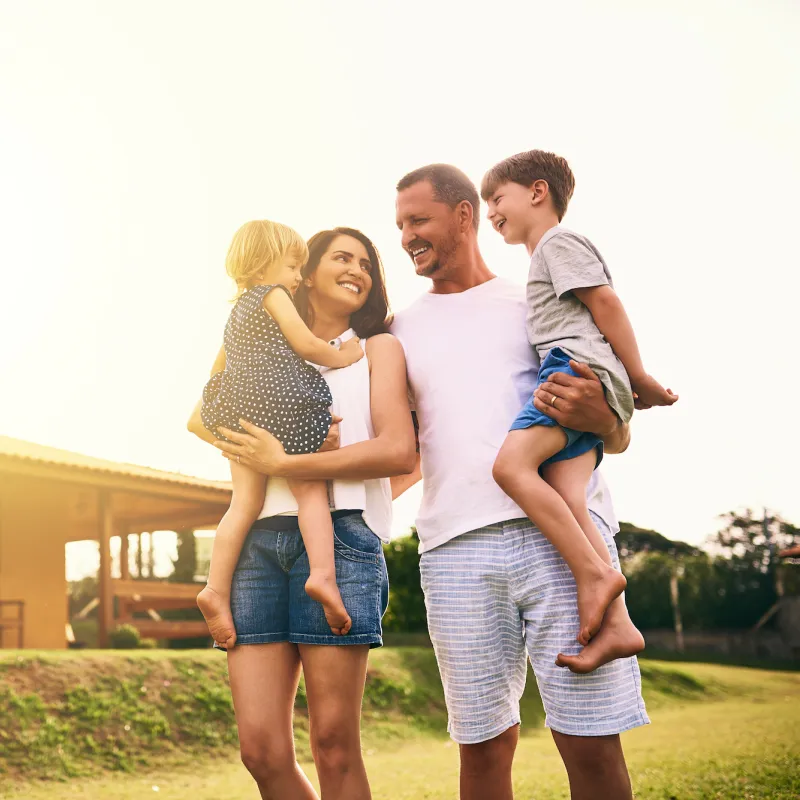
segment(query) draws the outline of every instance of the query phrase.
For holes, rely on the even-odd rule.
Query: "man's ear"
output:
[[[549,186],[546,180],[541,179],[536,181],[535,181],[531,187],[531,205],[535,206],[541,204],[549,195]]]
[[[479,211],[477,209],[473,209],[472,205],[469,201],[465,200],[459,204],[459,223],[463,233],[473,226],[474,215]]]

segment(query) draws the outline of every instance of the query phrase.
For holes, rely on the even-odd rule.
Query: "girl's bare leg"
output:
[[[493,476],[502,489],[516,502],[563,557],[571,570],[577,586],[580,629],[577,639],[585,646],[601,627],[605,613],[612,602],[624,590],[626,582],[624,576],[612,568],[609,560],[604,560],[592,545],[563,497],[540,476],[538,467],[566,445],[566,435],[560,427],[534,426],[527,429],[510,431],[495,461]],[[595,465],[596,455],[593,451],[566,463],[571,464],[582,459],[584,464]]]
[[[310,597],[322,604],[326,619],[334,634],[344,635],[349,632],[352,622],[342,600],[336,580],[334,553],[333,525],[330,512],[327,485],[325,481],[309,481],[291,480],[289,486],[298,504],[298,523],[309,560],[310,574],[304,588]]]
[[[296,762],[292,721],[295,697],[300,675],[300,659],[297,646],[286,642],[258,645],[244,645],[228,652],[229,677],[238,728],[242,761],[257,783],[262,800],[318,800],[317,794]]]
[[[358,645],[337,647],[314,645],[299,645],[305,679],[310,722],[310,740],[321,788],[321,794],[325,800],[370,800],[371,795],[361,750],[360,721],[369,645]]]
[[[600,630],[579,654],[572,656],[559,654],[556,663],[577,673],[588,673],[615,659],[632,657],[644,649],[644,639],[631,620],[624,602],[624,596],[620,595],[609,606]],[[593,452],[592,457],[588,462],[584,457],[555,463],[544,468],[544,477],[566,502],[590,543],[607,564],[611,565],[611,557],[605,541],[591,518],[586,501],[586,488],[594,468],[595,460]]]
[[[236,635],[230,607],[230,594],[232,579],[242,547],[249,531],[264,503],[267,478],[235,462],[231,462],[233,493],[231,504],[218,526],[213,546],[207,585],[197,596],[197,604],[203,614],[212,637],[219,646],[228,649],[235,645]]]

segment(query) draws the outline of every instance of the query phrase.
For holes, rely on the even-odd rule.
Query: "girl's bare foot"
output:
[[[634,656],[644,649],[645,643],[641,634],[632,622],[622,600],[619,600],[609,611],[599,633],[576,655],[559,654],[555,662],[557,666],[568,668],[574,673],[586,674],[615,659]]]
[[[226,650],[233,648],[237,638],[231,611],[229,600],[218,593],[208,585],[201,590],[196,599],[197,604],[203,615],[207,624],[210,634],[219,647]]]
[[[343,602],[335,578],[335,573],[329,573],[312,569],[305,586],[306,593],[313,599],[322,604],[326,619],[333,633],[337,635],[346,635],[353,624]]]
[[[578,601],[578,610],[580,622],[580,630],[577,641],[584,646],[588,645],[593,636],[601,629],[606,612],[613,601],[624,591],[626,584],[626,579],[621,573],[607,565],[605,570],[595,577],[583,580],[577,584]]]

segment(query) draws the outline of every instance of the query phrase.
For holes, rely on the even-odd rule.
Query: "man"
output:
[[[453,166],[436,164],[413,171],[399,181],[396,208],[403,247],[413,261],[417,274],[432,280],[431,291],[396,317],[392,329],[406,350],[409,385],[418,418],[423,497],[417,521],[421,555],[420,568],[430,631],[445,690],[451,735],[461,748],[461,800],[508,800],[512,798],[511,767],[519,731],[519,702],[526,676],[526,651],[532,662],[552,734],[567,769],[573,800],[626,799],[633,797],[618,733],[648,722],[641,695],[638,665],[634,658],[617,660],[588,675],[578,675],[554,665],[558,652],[576,653],[579,625],[574,581],[565,562],[492,478],[492,467],[509,427],[535,386],[538,360],[527,339],[525,291],[493,275],[481,257],[477,239],[479,200],[475,186]],[[578,378],[561,374],[538,389],[535,406],[566,427],[593,432],[602,438],[606,453],[623,452],[630,435],[605,402],[602,386],[591,370],[581,365]],[[588,506],[617,564],[612,532],[619,530],[603,478],[596,472],[588,488]]]

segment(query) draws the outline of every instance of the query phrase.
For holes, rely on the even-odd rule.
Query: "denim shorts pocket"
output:
[[[334,527],[334,548],[336,553],[350,560],[365,563],[379,564],[382,551],[381,540],[366,526],[361,515],[339,519]]]

